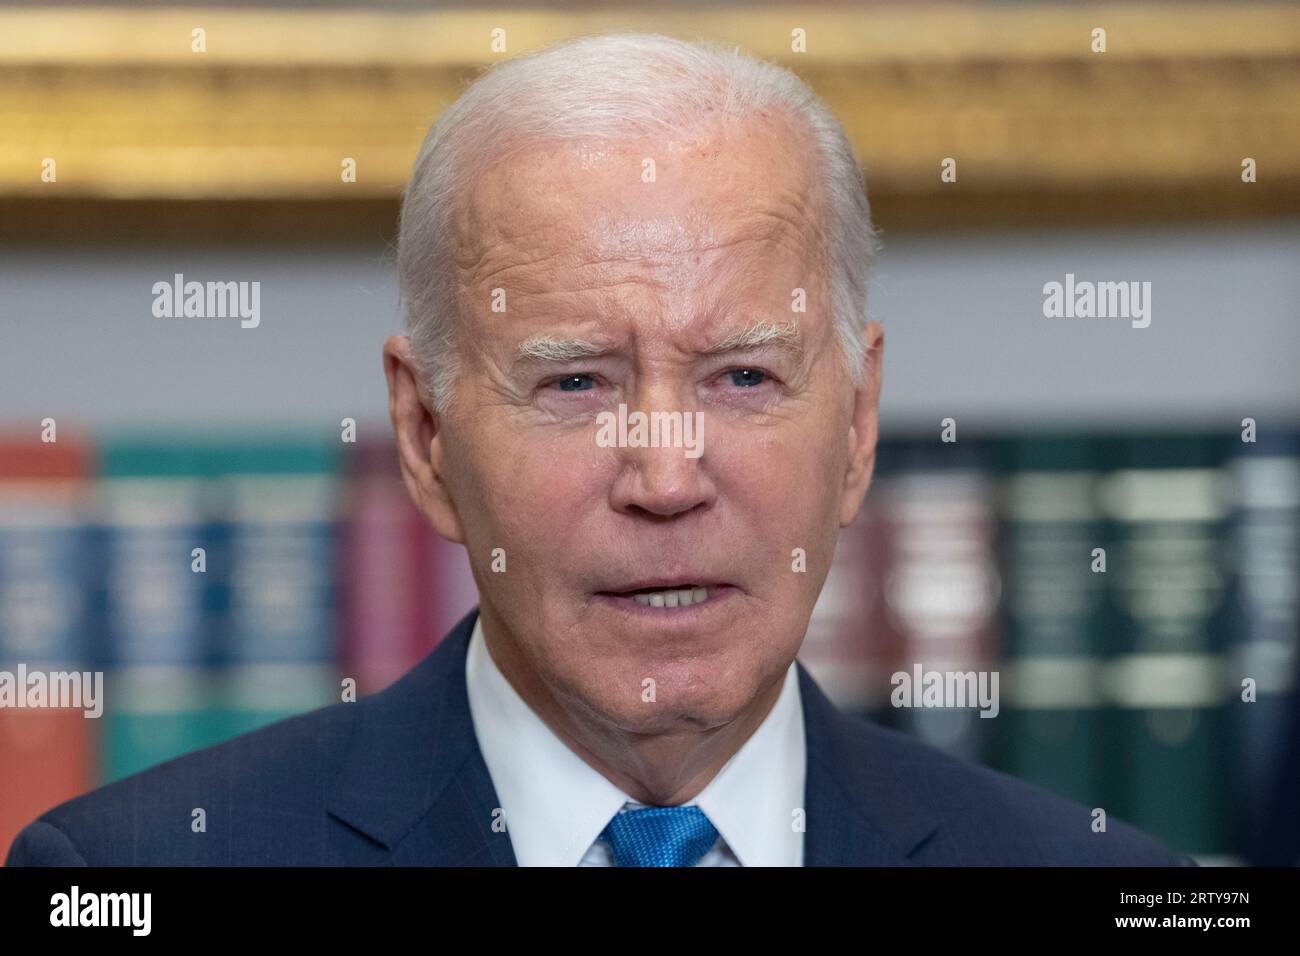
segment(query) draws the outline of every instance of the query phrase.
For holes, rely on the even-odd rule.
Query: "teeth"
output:
[[[693,589],[673,589],[633,595],[633,599],[638,603],[647,606],[659,608],[666,607],[683,607],[706,601],[709,596],[708,588],[698,587]]]

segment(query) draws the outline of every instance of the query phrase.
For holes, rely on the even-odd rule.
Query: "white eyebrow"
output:
[[[565,362],[604,353],[607,349],[590,341],[577,339],[562,339],[547,335],[535,335],[523,341],[516,351],[516,360],[527,361]]]
[[[759,320],[746,328],[730,334],[718,342],[703,349],[703,354],[711,355],[772,345],[785,346],[797,353],[802,351],[802,341],[797,322],[780,324],[767,320]],[[566,362],[608,353],[609,348],[587,340],[557,337],[541,334],[526,338],[516,349],[516,361]]]
[[[716,354],[725,352],[756,348],[769,345],[779,345],[786,346],[797,352],[802,351],[802,343],[798,325],[794,322],[779,324],[766,320],[760,320],[747,328],[731,334],[719,342],[705,349],[705,354]]]

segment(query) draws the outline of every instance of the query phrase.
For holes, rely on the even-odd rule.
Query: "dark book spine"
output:
[[[1105,582],[1112,648],[1106,671],[1109,730],[1101,752],[1111,786],[1105,810],[1165,840],[1173,848],[1203,857],[1221,857],[1229,852],[1226,791],[1225,664],[1230,490],[1223,467],[1224,441],[1200,435],[1140,435],[1118,440],[1116,468],[1104,478],[1099,498],[1113,530]]]
[[[1235,850],[1247,859],[1258,864],[1293,865],[1300,850],[1287,832],[1295,832],[1296,805],[1280,798],[1288,772],[1288,737],[1300,734],[1295,721],[1296,679],[1300,656],[1300,433],[1263,433],[1256,442],[1234,446],[1230,467],[1235,491],[1232,538],[1235,572],[1232,581],[1233,644],[1229,658],[1229,723],[1232,761],[1230,773]]]
[[[1104,637],[1101,601],[1105,577],[1097,568],[1096,549],[1104,546],[1104,529],[1096,499],[1099,470],[1095,442],[1087,436],[1044,435],[1013,440],[1006,443],[1001,504],[1003,520],[1003,709],[998,725],[997,767],[1093,808],[1104,798],[1099,778],[1103,761],[1101,721],[1100,666]]]

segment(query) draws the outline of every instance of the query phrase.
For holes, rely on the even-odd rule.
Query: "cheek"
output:
[[[598,458],[594,439],[586,433],[528,436],[515,433],[500,441],[499,448],[489,444],[475,450],[460,481],[474,502],[478,526],[521,550],[538,551],[564,547],[596,503],[606,500],[609,479]]]
[[[705,447],[725,494],[761,522],[760,533],[809,534],[820,527],[837,510],[833,489],[838,487],[835,477],[835,455],[828,453],[828,437],[805,418],[765,428],[735,429]]]
[[[707,448],[710,453],[716,451],[720,490],[733,516],[743,523],[742,536],[751,543],[756,562],[752,567],[761,577],[764,596],[777,631],[782,633],[789,614],[796,617],[810,612],[832,558],[839,531],[836,456],[828,449],[829,429],[810,427],[812,416],[763,430],[747,430]]]

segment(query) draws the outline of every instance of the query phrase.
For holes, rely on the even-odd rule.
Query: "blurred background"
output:
[[[393,250],[400,192],[426,128],[482,66],[571,36],[627,28],[730,41],[798,71],[841,117],[863,162],[883,248],[872,291],[887,342],[877,475],[860,519],[846,531],[800,658],[842,706],[1129,820],[1207,864],[1294,863],[1300,858],[1300,708],[1296,695],[1300,511],[1300,7],[1265,3],[675,3],[411,3],[49,4],[0,8],[0,668],[103,669],[108,707],[99,721],[65,710],[0,709],[0,853],[23,823],[68,797],[187,751],[339,698],[344,677],[371,693],[413,666],[477,600],[463,550],[429,533],[407,502],[389,440],[380,343],[399,328]],[[1001,713],[892,708],[890,676],[915,666],[998,671]],[[1078,280],[1151,282],[1151,323],[1044,317],[1044,284]],[[260,321],[155,318],[153,285],[190,280],[260,282]]]

